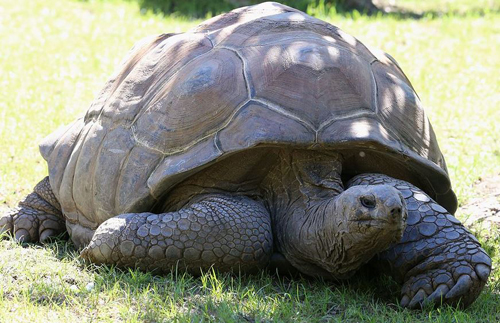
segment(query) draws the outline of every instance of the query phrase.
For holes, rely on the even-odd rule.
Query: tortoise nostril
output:
[[[397,207],[393,208],[390,212],[391,216],[394,217],[401,215],[401,209],[400,207]]]

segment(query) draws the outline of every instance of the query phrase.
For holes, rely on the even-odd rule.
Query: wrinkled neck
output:
[[[344,191],[341,179],[341,155],[333,152],[322,152],[306,150],[295,150],[293,151],[283,151],[280,155],[279,162],[266,178],[263,183],[266,199],[269,204],[269,210],[272,215],[276,249],[280,252],[295,266],[302,271],[322,271],[313,267],[315,262],[307,260],[318,258],[324,236],[328,236],[331,228],[326,222],[326,216],[331,213],[331,208],[335,207],[334,202],[337,196]]]

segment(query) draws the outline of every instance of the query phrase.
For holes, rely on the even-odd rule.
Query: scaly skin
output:
[[[226,271],[237,270],[250,271],[263,267],[267,264],[272,252],[272,234],[269,214],[262,204],[247,197],[221,194],[212,194],[199,197],[196,202],[186,206],[178,211],[160,214],[146,213],[134,213],[119,215],[108,220],[99,226],[90,243],[81,253],[82,257],[94,263],[113,264],[122,267],[134,267],[157,272],[169,272],[173,268],[179,267],[198,274],[200,269],[207,269],[213,266],[219,270]]]
[[[21,242],[44,242],[49,238],[60,234],[66,232],[65,221],[60,210],[60,206],[50,187],[49,178],[46,177],[36,185],[33,192],[28,195],[25,199],[19,202],[18,207],[14,208],[7,214],[0,218],[0,228],[1,232],[8,232],[14,235],[16,239]]]
[[[478,241],[457,219],[429,197],[426,193],[409,183],[380,174],[363,174],[355,177],[349,181],[348,186],[363,185],[390,185],[399,190],[405,198],[408,211],[407,225],[402,240],[377,256],[375,261],[382,270],[387,271],[397,280],[403,283],[401,305],[410,308],[419,308],[429,303],[438,305],[442,303],[456,306],[467,307],[478,297],[486,282],[491,270],[491,260]]]

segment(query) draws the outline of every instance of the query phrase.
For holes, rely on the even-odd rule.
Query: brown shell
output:
[[[67,218],[88,227],[95,227],[109,217],[122,213],[144,211],[175,184],[204,167],[231,154],[257,146],[286,145],[315,149],[342,149],[353,152],[344,165],[347,174],[368,171],[379,171],[417,183],[451,212],[456,209],[456,199],[451,189],[446,167],[433,131],[419,100],[410,83],[394,60],[384,53],[372,51],[336,27],[291,8],[275,3],[263,4],[242,8],[208,20],[189,32],[181,34],[166,34],[144,40],[134,47],[118,73],[109,81],[89,109],[85,117],[62,131],[48,137],[40,149],[49,165],[50,182]]]

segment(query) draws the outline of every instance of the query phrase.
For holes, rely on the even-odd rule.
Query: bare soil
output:
[[[457,213],[467,227],[472,227],[486,229],[490,229],[494,227],[500,228],[500,174],[498,174],[490,177],[481,179],[476,182],[473,188],[474,193],[478,196],[469,200],[468,203],[462,206],[458,209]]]

